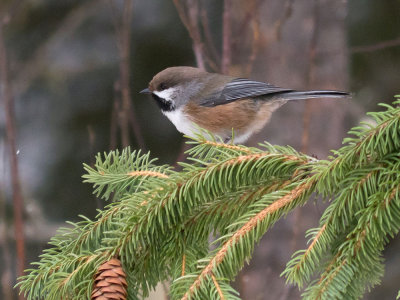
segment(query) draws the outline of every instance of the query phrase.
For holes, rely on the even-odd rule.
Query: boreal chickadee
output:
[[[281,88],[271,84],[243,78],[239,78],[213,73],[209,73],[197,68],[181,66],[183,67],[171,67],[164,70],[155,75],[149,84],[149,87],[139,92],[151,94],[163,113],[176,126],[177,130],[189,136],[193,136],[199,131],[199,127],[206,129],[226,142],[232,140],[232,129],[234,133],[234,142],[243,143],[254,133],[260,131],[270,118],[272,113],[287,101],[314,98],[339,98],[348,96],[347,92],[322,90],[318,91],[296,91],[292,89]]]

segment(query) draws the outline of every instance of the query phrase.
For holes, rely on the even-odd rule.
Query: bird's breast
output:
[[[166,111],[162,111],[163,114],[174,124],[178,131],[186,135],[193,136],[193,133],[197,131],[193,121],[191,121],[185,112],[181,109],[174,109],[176,110]]]

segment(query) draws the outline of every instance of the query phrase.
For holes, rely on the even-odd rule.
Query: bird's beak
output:
[[[151,94],[151,91],[147,88],[144,89],[138,93],[145,94]]]

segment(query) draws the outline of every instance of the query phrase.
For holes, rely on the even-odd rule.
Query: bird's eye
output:
[[[159,86],[159,90],[161,91],[167,89],[167,87],[166,83],[161,83]]]

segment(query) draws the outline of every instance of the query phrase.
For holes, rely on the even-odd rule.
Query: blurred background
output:
[[[400,94],[400,0],[362,0],[344,1],[314,0],[224,0],[172,0],[168,1],[110,0],[95,1],[71,0],[33,0],[17,1],[1,0],[0,5],[0,267],[1,280],[0,299],[18,299],[13,287],[17,275],[40,255],[52,235],[68,220],[78,221],[80,214],[92,218],[105,203],[92,195],[92,186],[82,183],[83,163],[92,164],[96,153],[127,146],[148,151],[162,164],[184,159],[185,140],[162,114],[150,98],[137,93],[147,86],[153,75],[169,66],[187,65],[268,82],[284,87],[303,89],[336,89],[350,91],[353,95],[351,100],[320,99],[287,104],[277,111],[268,125],[248,142],[252,147],[265,140],[273,144],[288,145],[319,158],[327,158],[330,150],[338,148],[349,129],[361,121],[369,121],[366,112],[380,110],[378,102],[392,103],[394,94]],[[324,203],[310,201],[307,205],[279,222],[260,242],[249,265],[242,270],[234,284],[243,299],[300,299],[298,288],[286,286],[280,275],[294,250],[305,248],[304,234],[308,228],[316,227],[324,208]],[[381,286],[366,294],[364,299],[394,299],[399,287],[400,274],[399,239],[391,241],[385,253],[387,268]],[[152,299],[166,299],[158,293]]]

